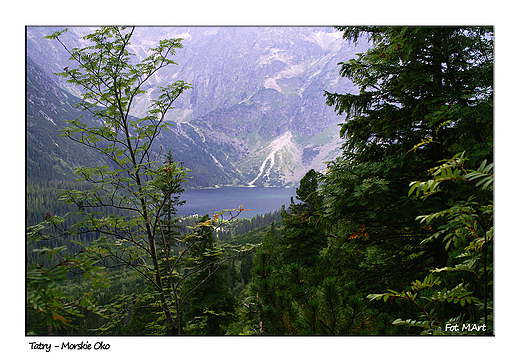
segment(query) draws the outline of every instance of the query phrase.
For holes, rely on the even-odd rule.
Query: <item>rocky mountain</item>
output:
[[[75,119],[82,114],[73,106],[81,100],[68,92],[58,87],[56,83],[51,79],[46,72],[29,58],[27,58],[26,65],[26,155],[27,177],[29,181],[36,178],[51,179],[72,179],[72,167],[82,165],[99,165],[104,162],[98,155],[76,143],[60,136],[59,130],[64,126],[62,121],[66,119]],[[90,119],[90,125],[94,125]]]
[[[337,125],[344,119],[334,114],[333,109],[325,104],[324,90],[341,92],[354,91],[353,85],[340,78],[338,62],[346,61],[368,47],[361,43],[357,48],[343,40],[340,33],[331,28],[289,27],[221,27],[145,27],[136,29],[131,51],[141,57],[146,56],[146,50],[162,38],[182,38],[183,49],[177,51],[175,59],[178,65],[166,69],[153,80],[157,87],[179,79],[189,82],[194,87],[179,98],[168,119],[176,125],[159,140],[161,147],[171,148],[176,158],[194,171],[191,186],[237,185],[276,186],[295,185],[310,168],[324,169],[324,162],[338,155],[341,142]],[[59,43],[42,38],[58,29],[43,27],[28,27],[27,32],[27,58],[39,66],[57,86],[79,96],[79,91],[52,74],[70,65],[67,54]],[[85,28],[70,28],[63,40],[72,47],[85,45],[81,37],[93,30]],[[133,112],[135,116],[144,115],[152,89],[137,102]]]
[[[42,181],[55,187],[63,181],[73,181],[76,177],[72,174],[75,166],[110,166],[110,162],[91,149],[62,136],[59,130],[65,126],[63,120],[75,119],[82,115],[82,120],[92,127],[97,125],[88,114],[83,114],[75,108],[75,104],[79,103],[80,99],[66,90],[62,89],[44,70],[28,57],[26,64],[26,167],[27,183],[31,185],[40,185]],[[192,168],[197,170],[188,181],[188,187],[206,187],[221,183],[232,183],[233,179],[223,172],[223,167],[218,167],[206,149],[208,147],[215,151],[222,147],[211,140],[204,142],[199,133],[190,124],[181,124],[172,132],[163,133],[158,140],[154,152],[158,152],[160,148],[167,149],[173,149],[178,160],[182,160]]]

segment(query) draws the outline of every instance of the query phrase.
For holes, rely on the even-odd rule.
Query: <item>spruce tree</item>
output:
[[[391,285],[403,286],[432,267],[444,267],[449,257],[441,240],[435,240],[426,244],[421,242],[432,232],[417,223],[415,218],[447,205],[448,199],[440,195],[430,197],[424,202],[408,198],[408,188],[411,181],[428,177],[428,171],[441,161],[467,149],[480,162],[484,159],[491,160],[493,149],[493,29],[485,27],[343,27],[344,39],[354,42],[365,39],[372,43],[372,47],[354,59],[341,63],[340,75],[349,79],[359,88],[359,93],[344,94],[326,93],[328,104],[335,107],[337,113],[347,115],[340,134],[345,138],[343,155],[330,163],[326,174],[322,181],[322,191],[327,203],[326,218],[336,235],[335,242],[363,259],[358,270],[353,270],[359,286],[366,290],[384,290]]]
[[[235,298],[231,293],[227,285],[227,266],[222,258],[222,251],[217,247],[212,228],[204,225],[210,218],[206,214],[200,221],[200,228],[188,239],[189,253],[189,261],[186,266],[186,273],[192,275],[186,284],[185,288],[187,304],[186,311],[184,315],[185,329],[187,334],[206,335],[224,335],[229,324],[233,321],[236,304]]]
[[[292,198],[288,211],[282,210],[283,222],[283,234],[280,243],[283,249],[284,261],[287,263],[295,262],[305,266],[311,266],[316,263],[319,251],[326,243],[325,235],[322,227],[316,227],[319,220],[323,202],[321,197],[318,193],[319,178],[320,174],[311,169],[300,181],[300,186],[296,189],[297,199],[302,202],[296,204]]]

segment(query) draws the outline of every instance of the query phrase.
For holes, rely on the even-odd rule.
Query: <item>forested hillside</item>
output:
[[[26,334],[83,335],[378,335],[494,335],[494,205],[493,112],[494,29],[490,27],[338,27],[345,43],[369,42],[370,48],[338,64],[339,82],[353,82],[356,92],[325,91],[321,100],[344,119],[337,129],[342,141],[341,155],[330,159],[323,170],[310,169],[299,181],[295,199],[277,213],[239,220],[242,208],[181,220],[177,214],[189,172],[166,148],[160,155],[157,147],[169,126],[165,114],[192,85],[182,80],[158,87],[147,115],[129,117],[136,96],[153,86],[154,75],[175,64],[175,50],[183,47],[180,39],[162,39],[155,42],[146,58],[134,59],[128,47],[135,28],[100,28],[84,38],[93,46],[67,49],[75,63],[59,75],[85,90],[82,100],[65,93],[42,92],[46,97],[54,94],[64,106],[72,99],[93,116],[88,124],[45,108],[44,96],[32,97],[39,89],[28,91],[28,171],[27,242],[28,257]],[[56,116],[70,119],[62,134],[77,145],[109,160],[85,154],[84,165],[71,176],[71,164],[63,150],[51,125]],[[31,198],[31,188],[36,195],[58,179],[64,187],[59,203],[41,206],[41,198]],[[46,139],[56,139],[55,149],[42,150],[36,135],[31,134],[32,120],[37,114],[50,122],[36,134],[47,132]],[[66,32],[59,31],[48,37],[59,44],[66,41]],[[45,174],[38,183],[31,183],[31,177]],[[35,81],[28,71],[28,90]],[[44,213],[47,207],[60,212]]]

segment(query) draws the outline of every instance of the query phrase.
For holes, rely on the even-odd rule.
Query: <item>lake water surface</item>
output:
[[[214,189],[200,189],[186,190],[181,196],[181,200],[186,200],[186,204],[179,208],[178,213],[181,216],[196,214],[202,215],[207,213],[211,216],[214,212],[218,212],[223,210],[236,208],[242,205],[246,209],[251,210],[242,212],[240,217],[250,218],[260,214],[277,211],[284,205],[288,207],[290,203],[290,198],[296,196],[296,188],[262,187],[221,187]]]

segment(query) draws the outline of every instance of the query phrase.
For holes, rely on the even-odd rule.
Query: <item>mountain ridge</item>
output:
[[[227,185],[254,186],[294,186],[309,168],[323,170],[326,161],[335,158],[340,152],[341,141],[337,124],[343,121],[325,102],[323,91],[351,91],[355,86],[340,81],[338,62],[346,61],[358,51],[342,39],[340,33],[331,28],[289,27],[264,28],[260,27],[182,28],[148,27],[136,28],[131,50],[140,57],[146,56],[146,48],[166,37],[183,37],[183,49],[179,49],[174,59],[179,64],[158,74],[154,79],[155,87],[180,79],[192,84],[194,88],[179,97],[173,110],[168,113],[168,120],[175,125],[158,139],[159,147],[172,149],[175,158],[193,170],[199,181],[189,186],[196,187]],[[42,38],[56,30],[52,28],[27,28],[27,55],[32,56],[57,84],[75,94],[80,93],[49,73],[58,72],[70,64],[60,44]],[[85,42],[79,38],[93,29],[71,28],[63,40],[72,46],[82,46]],[[152,94],[151,90],[138,101],[132,113],[136,116],[143,115]],[[286,141],[285,147],[276,147],[281,138]],[[209,177],[208,182],[199,182],[205,173]]]

